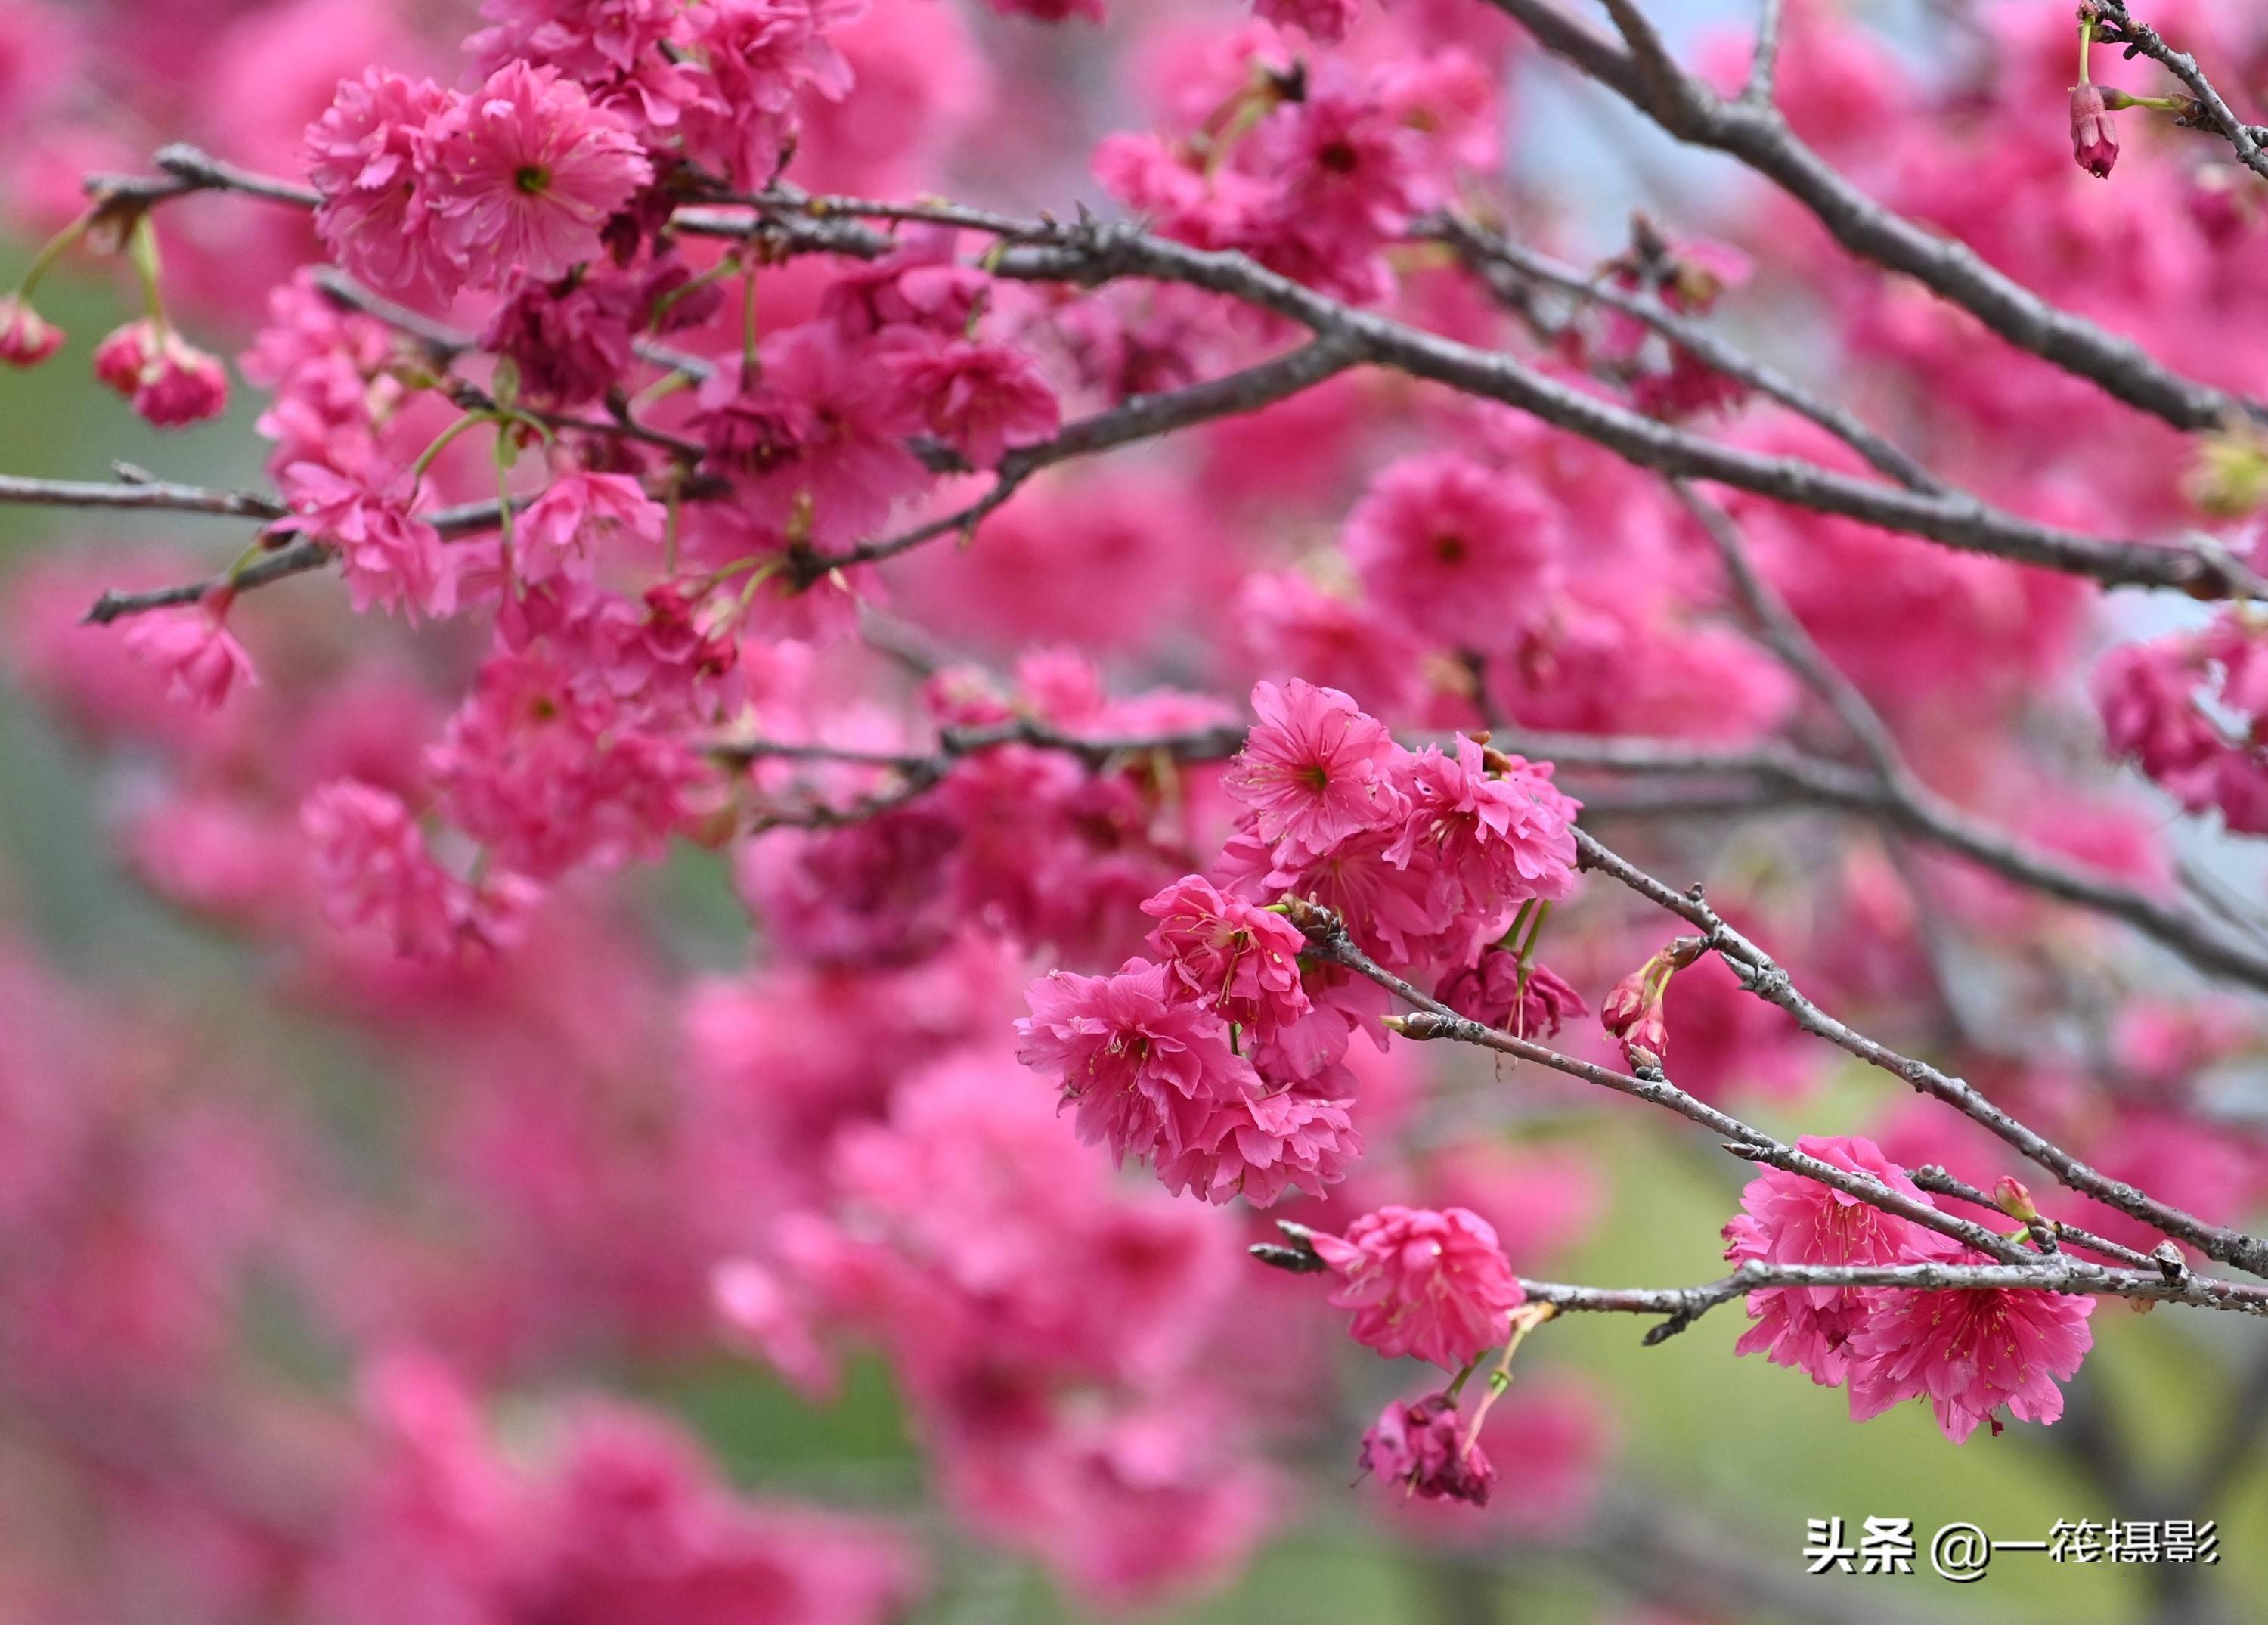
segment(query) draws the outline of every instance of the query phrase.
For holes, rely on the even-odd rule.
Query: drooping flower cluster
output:
[[[1222,883],[1189,875],[1142,905],[1160,924],[1148,939],[1163,963],[1134,958],[1112,976],[1080,977],[1060,971],[1033,985],[1030,1016],[1019,1023],[1026,1063],[1059,1079],[1085,1137],[1152,1165],[1167,1185],[1221,1201],[1238,1193],[1263,1206],[1291,1186],[1319,1194],[1359,1149],[1351,1116],[1354,1079],[1344,1058],[1355,1030],[1379,1013],[1378,989],[1343,971],[1300,964],[1306,940],[1278,905],[1285,897],[1322,902],[1393,967],[1454,980],[1472,971],[1507,938],[1523,905],[1566,896],[1572,885],[1574,804],[1553,787],[1549,771],[1462,738],[1454,754],[1407,750],[1342,692],[1300,683],[1257,685],[1252,698],[1257,720],[1224,785],[1241,812],[1221,861]]]
[[[1999,1409],[2025,1422],[2053,1422],[2064,1411],[2058,1380],[2070,1380],[2091,1346],[2092,1297],[2021,1289],[1924,1290],[1890,1287],[1793,1287],[1760,1289],[1748,1296],[1752,1325],[1737,1345],[1738,1353],[1764,1352],[1772,1363],[1807,1370],[1820,1385],[1848,1387],[1853,1420],[1867,1420],[1911,1398],[1928,1400],[1947,1437],[1962,1443],[1982,1422],[2000,1431]],[[1949,1237],[1798,1174],[1768,1168],[1743,1193],[1742,1211],[1726,1225],[1728,1259],[1771,1264],[1879,1265],[1988,1262]],[[1797,1149],[1922,1207],[1936,1206],[1871,1140],[1855,1137],[1803,1137]]]

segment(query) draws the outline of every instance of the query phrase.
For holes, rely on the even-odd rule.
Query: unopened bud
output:
[[[1997,1182],[1992,1190],[1993,1200],[2001,1211],[2028,1225],[2039,1219],[2040,1215],[2028,1187],[2014,1177],[2003,1175]]]
[[[2080,167],[2098,178],[2109,177],[2119,152],[2117,137],[2102,89],[2089,83],[2072,87],[2070,102],[2071,130],[2075,159]]]

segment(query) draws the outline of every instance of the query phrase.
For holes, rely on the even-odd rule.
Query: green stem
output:
[[[15,292],[18,297],[27,301],[41,279],[63,254],[85,238],[97,218],[97,211],[89,211],[55,235],[40,248],[25,273]]]
[[[2080,19],[2079,36],[2079,60],[2078,84],[2082,86],[2090,84],[2090,60],[2095,20],[2090,16]]]
[[[147,316],[161,338],[168,331],[168,325],[160,294],[161,262],[154,226],[146,211],[136,218],[129,239],[129,255],[141,284]]]
[[[479,425],[499,422],[499,415],[490,410],[469,413],[445,428],[417,457],[409,471],[413,492],[440,454],[455,440]]]

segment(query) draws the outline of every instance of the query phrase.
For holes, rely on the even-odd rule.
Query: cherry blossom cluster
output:
[[[1948,1437],[1961,1443],[1983,1422],[1999,1433],[1999,1409],[2023,1421],[2051,1422],[2063,1414],[2063,1396],[2055,1381],[2071,1379],[2091,1346],[2092,1298],[2036,1291],[1982,1290],[1955,1295],[1868,1288],[1780,1289],[1753,1292],[1748,1300],[1752,1326],[1739,1341],[1738,1353],[1763,1352],[1774,1363],[1807,1371],[1820,1385],[1847,1387],[1853,1420],[1867,1420],[1908,1399],[1926,1399]],[[1741,1212],[1725,1228],[1727,1259],[1786,1264],[1881,1265],[1985,1261],[1946,1236],[1800,1177],[1768,1169],[1743,1191]],[[1849,1136],[1802,1138],[1799,1149],[1928,1208],[1936,1204],[1869,1139]]]
[[[2246,6],[1995,4],[1896,49],[1829,0],[1767,7],[1764,28],[1663,41],[1644,0],[1586,18],[1537,0],[490,0],[456,8],[380,0],[18,0],[0,29],[0,215],[38,253],[0,306],[0,381],[32,427],[85,373],[163,437],[0,476],[0,500],[105,511],[0,580],[7,676],[39,711],[27,777],[70,749],[122,873],[169,911],[80,918],[85,856],[0,879],[0,1388],[11,1423],[0,1481],[72,1516],[0,1519],[0,1598],[55,1619],[582,1621],[727,1617],[837,1625],[999,1606],[975,1542],[1039,1567],[1081,1606],[1138,1607],[1233,1583],[1272,1539],[1347,1503],[1445,1564],[1646,1559],[1614,1533],[1675,1462],[1616,1463],[1658,1400],[1573,1367],[1564,1316],[1705,1331],[1847,1392],[1855,1419],[1921,1400],[1948,1441],[2059,1418],[2081,1359],[2121,1360],[2124,1298],[2167,1337],[2267,1302],[2268,1151],[2255,1103],[2268,929],[2242,838],[2268,832],[2257,684],[2268,160],[2240,102],[2268,36]],[[1653,1131],[1750,1163],[1720,1282],[1571,1284],[1576,1243],[1664,1244],[1608,1202]],[[1611,226],[1571,196],[1569,67],[1676,139],[1736,159]],[[770,1457],[775,1406],[867,1406],[878,1371],[907,1423],[883,1493]],[[1663,1185],[1705,1238],[1731,1187]],[[1754,1419],[1721,1393],[1693,1422],[1734,1446]],[[239,386],[264,452],[228,449]],[[719,1388],[762,1414],[711,1426]]]
[[[2262,718],[2268,713],[2268,691],[2260,688],[2264,665],[2259,635],[2244,617],[2231,614],[2198,631],[2117,647],[2103,658],[2094,674],[2094,691],[2108,752],[2132,764],[2191,812],[2217,811],[2229,831],[2268,834],[2268,763],[2257,743]]]
[[[1158,961],[1136,958],[1108,977],[1057,971],[1031,988],[1031,1016],[1019,1023],[1026,1064],[1059,1079],[1086,1139],[1152,1165],[1168,1189],[1267,1206],[1292,1187],[1320,1195],[1359,1150],[1346,1053],[1359,1027],[1380,1036],[1376,989],[1344,971],[1301,966],[1306,937],[1283,916],[1279,899],[1293,896],[1336,905],[1361,941],[1376,943],[1390,964],[1459,982],[1464,997],[1527,1008],[1529,943],[1514,940],[1534,908],[1572,891],[1575,804],[1551,784],[1550,768],[1491,751],[1473,738],[1410,751],[1344,693],[1297,681],[1257,685],[1251,698],[1257,721],[1224,781],[1239,816],[1219,863],[1224,884],[1189,875],[1143,903]],[[1578,1001],[1552,978],[1533,1001],[1546,1012]]]

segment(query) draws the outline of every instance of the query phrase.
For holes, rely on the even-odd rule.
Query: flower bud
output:
[[[1653,956],[1611,989],[1601,1005],[1601,1022],[1606,1031],[1623,1040],[1627,1053],[1647,1052],[1650,1064],[1658,1066],[1668,1047],[1664,1003],[1669,978],[1680,966],[1679,944],[1673,944],[1672,949]],[[1683,961],[1690,964],[1690,955]]]
[[[63,342],[64,333],[41,318],[19,295],[0,296],[0,364],[22,368],[35,366],[50,358]]]
[[[1992,1191],[1993,1200],[2002,1212],[2027,1224],[2030,1224],[2041,1216],[2027,1186],[2013,1176],[2004,1175],[1996,1183]]]
[[[2117,137],[2101,87],[2085,83],[2071,88],[2071,129],[2075,159],[2080,166],[2096,177],[2104,178],[2110,174],[2119,151]]]

